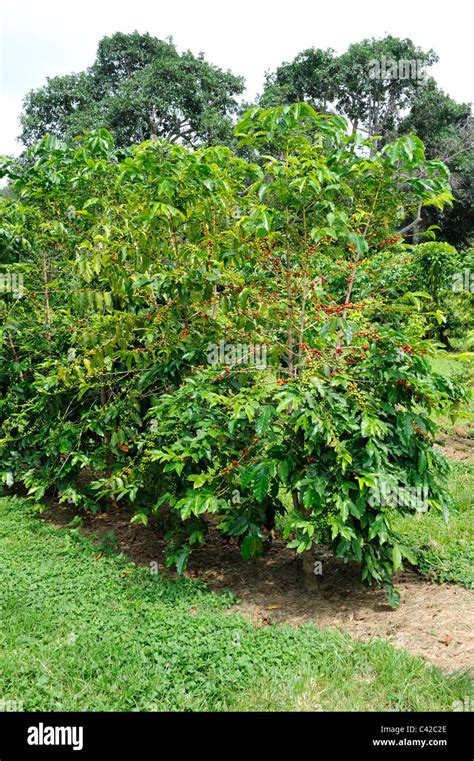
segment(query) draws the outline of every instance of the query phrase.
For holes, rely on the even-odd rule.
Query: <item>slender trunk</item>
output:
[[[293,342],[293,321],[294,317],[291,287],[291,261],[290,259],[289,244],[286,253],[286,277],[287,299],[288,330],[287,337],[288,365],[288,372],[290,377],[293,377],[294,373],[294,366],[293,355],[294,351]]]
[[[298,357],[298,362],[295,374],[300,375],[303,358],[303,352],[302,345],[304,341],[304,337],[306,316],[306,305],[308,294],[308,272],[306,268],[308,261],[307,234],[306,212],[304,207],[303,210],[303,239],[304,259],[305,271],[303,281],[303,286],[301,310],[300,321],[299,344]]]
[[[7,337],[7,341],[14,359],[18,364],[20,363],[20,359],[17,353],[12,339],[10,333],[5,336]],[[22,370],[20,368],[19,375],[21,380],[23,381],[24,379],[24,375]]]
[[[44,249],[42,252],[42,264],[43,284],[43,288],[45,307],[45,320],[46,324],[50,329],[51,323],[51,315],[50,304],[49,289],[46,256]],[[51,334],[49,329],[46,335],[49,342],[51,341]]]
[[[108,478],[112,480],[114,461],[114,456],[111,447],[111,438],[110,434],[107,430],[104,435],[105,451],[106,473]],[[109,391],[106,386],[102,385],[100,391],[100,402],[102,409],[106,406],[109,400]],[[108,507],[113,509],[117,507],[117,504],[114,496],[110,495],[108,498]]]
[[[361,258],[358,253],[354,262],[354,267],[351,271],[351,278],[346,291],[344,303],[347,304],[350,302],[352,294],[358,266]],[[363,238],[365,239],[367,235],[377,203],[380,190],[379,186],[375,195],[370,214],[363,231]],[[343,318],[346,319],[348,312],[348,307],[346,306],[343,312]]]
[[[299,345],[298,360],[298,365],[296,369],[296,373],[298,374],[301,372],[301,368],[303,359],[303,350],[302,345],[304,341],[305,321],[306,315],[305,315],[307,296],[308,295],[307,288],[307,276],[305,272],[303,287],[302,303],[300,323]]]
[[[293,489],[292,492],[292,496],[293,506],[295,510],[295,511],[300,512],[301,510],[301,505],[299,500],[299,496],[297,490]]]
[[[155,117],[156,115],[154,111],[149,115],[148,119],[148,123],[150,132],[150,139],[155,140],[158,138],[157,134]]]
[[[286,268],[287,313],[288,322],[287,331],[288,370],[289,377],[294,377],[294,357],[293,334],[293,329],[294,313],[292,296],[291,261],[290,248],[289,225],[289,211],[287,207],[285,210],[286,232],[286,254],[285,258]],[[286,147],[286,174],[287,182],[289,182],[289,165],[288,144]]]

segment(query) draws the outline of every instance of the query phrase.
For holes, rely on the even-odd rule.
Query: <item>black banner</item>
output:
[[[281,752],[284,745],[293,748],[294,754],[310,751],[313,760],[330,751],[340,758],[356,753],[369,758],[411,758],[473,760],[469,729],[471,716],[468,712],[440,713],[320,713],[278,714],[272,713],[207,714],[185,713],[176,714],[156,713],[0,713],[0,761],[19,761],[23,759],[128,759],[144,759],[174,755],[179,758],[199,752],[222,758],[228,753],[255,751],[268,753]]]

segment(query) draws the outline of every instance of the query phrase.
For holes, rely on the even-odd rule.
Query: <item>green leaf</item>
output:
[[[262,553],[263,549],[263,545],[262,540],[258,537],[254,535],[247,535],[242,542],[241,549],[241,555],[243,559],[247,559],[258,556]]]
[[[401,568],[402,566],[402,555],[400,549],[398,545],[394,545],[392,551],[392,557],[394,569],[397,570]]]
[[[387,594],[388,600],[390,605],[395,609],[399,606],[400,602],[400,595],[399,591],[395,589],[391,583],[387,582],[388,583],[384,583],[384,588]]]
[[[259,502],[262,502],[268,493],[269,487],[269,476],[265,468],[263,466],[257,470],[254,480],[253,491],[254,495]]]
[[[130,522],[132,524],[138,524],[140,523],[146,526],[148,525],[149,516],[145,513],[137,513],[137,514],[133,516]]]
[[[274,411],[272,407],[266,405],[262,410],[256,421],[255,426],[256,434],[260,435],[264,433],[268,430],[272,416]]]
[[[207,474],[201,474],[197,475],[192,475],[188,476],[188,480],[193,482],[193,488],[196,489],[200,488],[202,486],[207,482],[208,478]]]
[[[188,548],[183,548],[178,554],[175,559],[175,562],[178,575],[182,575],[186,569],[188,564],[190,552]]]
[[[418,559],[414,551],[408,547],[404,545],[399,545],[400,552],[412,565],[417,566],[418,564]]]

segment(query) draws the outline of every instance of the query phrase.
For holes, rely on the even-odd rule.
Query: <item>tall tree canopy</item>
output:
[[[370,136],[387,134],[394,130],[406,109],[411,107],[426,76],[426,69],[438,60],[433,50],[425,52],[408,39],[399,39],[389,35],[382,39],[370,39],[350,45],[346,53],[337,56],[333,50],[309,49],[302,52],[290,63],[283,63],[274,73],[268,73],[262,102],[269,105],[285,102],[306,101],[319,110],[336,111],[349,119],[354,129],[364,131]],[[390,62],[414,62],[417,71],[402,72],[403,76],[397,77]],[[381,63],[377,69],[374,62]]]
[[[451,183],[454,199],[453,206],[441,210],[433,208],[424,210],[427,224],[438,224],[442,229],[444,238],[451,244],[457,247],[469,247],[472,243],[474,220],[472,199],[473,195],[474,159],[472,148],[472,122],[469,105],[457,103],[437,87],[435,80],[430,77],[425,86],[420,89],[410,111],[400,124],[399,134],[413,132],[423,139],[428,157],[440,157],[451,171]]]
[[[47,134],[69,139],[86,130],[106,127],[113,135],[118,146],[125,146],[155,137],[161,137],[188,145],[219,143],[226,142],[232,135],[231,114],[237,109],[236,97],[244,91],[244,80],[207,62],[202,54],[196,56],[189,52],[179,53],[171,40],[163,41],[149,35],[136,32],[130,34],[117,33],[100,41],[94,64],[84,72],[50,78],[45,86],[30,92],[24,100],[21,141],[26,145],[31,145]]]
[[[368,39],[350,46],[344,54],[337,56],[333,50],[309,49],[302,52],[291,62],[284,63],[273,72],[268,72],[261,104],[273,106],[305,101],[321,112],[343,114],[350,122],[354,132],[359,131],[373,139],[374,150],[378,142],[385,143],[398,136],[413,132],[423,139],[429,158],[440,157],[449,166],[454,199],[453,208],[443,210],[423,211],[423,227],[435,224],[441,225],[443,237],[456,246],[470,246],[472,233],[472,127],[469,104],[458,104],[439,89],[434,79],[427,75],[428,68],[439,59],[432,50],[424,51],[408,39],[401,39],[388,35],[382,39]],[[420,230],[420,219],[413,228],[412,233]]]

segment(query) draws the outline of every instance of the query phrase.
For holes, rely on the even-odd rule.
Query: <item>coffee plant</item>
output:
[[[194,150],[155,139],[129,149],[117,149],[105,129],[81,136],[74,147],[47,136],[19,162],[3,159],[0,172],[10,180],[12,192],[0,204],[0,246],[3,272],[22,278],[22,296],[5,288],[1,294],[0,437],[0,478],[6,487],[25,488],[36,502],[47,494],[84,510],[98,510],[133,503],[136,522],[147,523],[152,514],[167,524],[168,558],[182,573],[194,545],[205,543],[210,520],[224,534],[238,539],[244,558],[261,554],[280,514],[288,546],[300,554],[323,542],[339,557],[359,562],[364,581],[384,585],[394,605],[398,598],[390,577],[411,554],[391,529],[395,513],[449,509],[445,486],[448,465],[433,447],[438,413],[454,410],[466,394],[463,387],[433,372],[429,359],[432,346],[421,331],[408,330],[417,313],[438,314],[434,279],[418,287],[420,256],[396,232],[422,204],[442,208],[451,201],[447,169],[439,162],[426,159],[422,142],[412,134],[378,149],[358,135],[349,135],[343,118],[319,115],[307,104],[247,111],[235,129],[242,151],[213,147]],[[408,500],[396,505],[384,495],[399,488],[428,494],[428,504]]]

